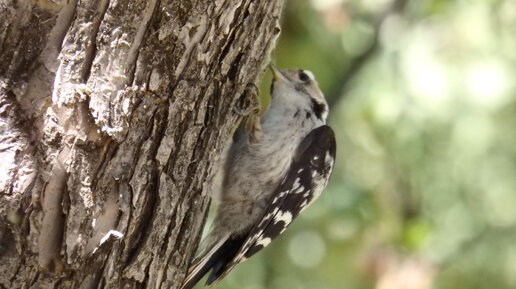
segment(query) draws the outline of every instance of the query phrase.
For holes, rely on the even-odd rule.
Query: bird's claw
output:
[[[259,113],[261,107],[259,95],[259,89],[255,84],[251,83],[246,86],[246,87],[244,92],[237,104],[234,108],[235,113],[241,116],[247,116],[253,113]]]
[[[246,86],[244,93],[240,99],[239,103],[234,108],[234,110],[238,115],[246,117],[245,124],[246,130],[251,132],[250,139],[251,142],[256,142],[259,140],[261,133],[260,117],[259,114],[261,109],[261,105],[259,95],[259,89],[255,84],[251,83]]]

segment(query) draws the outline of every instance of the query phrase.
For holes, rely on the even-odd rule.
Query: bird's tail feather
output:
[[[181,289],[190,289],[212,268],[214,264],[217,260],[220,253],[218,253],[223,245],[227,239],[227,237],[222,238],[208,250],[203,254],[195,259],[193,263],[189,268],[187,276],[184,281]]]
[[[245,240],[245,236],[235,238],[231,238],[229,235],[222,238],[205,253],[196,259],[190,269],[181,289],[191,289],[208,271],[212,270],[207,280],[206,285],[210,285],[222,278],[226,274],[228,270],[227,266],[233,259]]]

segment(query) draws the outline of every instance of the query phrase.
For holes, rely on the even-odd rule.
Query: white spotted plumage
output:
[[[274,75],[273,85],[271,85],[271,102],[261,121],[261,129],[258,140],[252,139],[249,132],[238,133],[229,151],[224,168],[224,180],[221,193],[221,200],[210,232],[203,242],[205,249],[193,263],[181,289],[190,289],[209,271],[207,284],[211,284],[221,279],[237,264],[245,260],[269,244],[286,229],[289,224],[309,205],[318,197],[326,185],[333,167],[336,146],[333,131],[326,123],[328,107],[323,95],[318,87],[313,74],[307,70],[295,69],[282,71],[272,67]]]

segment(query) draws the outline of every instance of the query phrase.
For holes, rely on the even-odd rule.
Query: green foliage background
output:
[[[283,30],[273,58],[280,68],[297,67],[313,70],[331,105],[330,122],[338,138],[336,170],[323,196],[310,208],[276,241],[264,251],[239,266],[216,288],[225,289],[296,289],[377,288],[381,289],[466,288],[516,288],[516,0],[429,0],[407,1],[385,0],[289,0],[283,18]],[[267,74],[262,90],[267,95],[270,78]]]

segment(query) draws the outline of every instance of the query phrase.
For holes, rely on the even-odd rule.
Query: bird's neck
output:
[[[278,107],[270,106],[262,118],[261,123],[264,133],[272,132],[270,133],[276,132],[280,133],[284,131],[290,131],[294,129],[301,129],[300,133],[304,134],[315,128],[325,124],[325,120],[318,119],[310,107],[301,105],[293,105],[288,107],[284,106]]]

